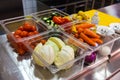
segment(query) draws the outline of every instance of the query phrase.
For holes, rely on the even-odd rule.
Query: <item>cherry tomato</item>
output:
[[[25,26],[30,26],[29,22],[26,22],[22,25]]]
[[[30,36],[34,35],[34,32],[29,32],[28,35]]]
[[[23,26],[21,26],[17,29],[23,31],[24,30]]]
[[[25,23],[23,27],[25,31],[31,31],[32,30],[32,26],[28,23]]]
[[[17,38],[22,38],[18,35],[14,35],[15,37],[15,38],[19,39]]]
[[[26,31],[23,31],[22,33],[23,35],[21,36],[26,37],[28,36],[28,32]]]
[[[20,35],[22,31],[20,30],[16,30],[14,34],[16,35]]]
[[[36,31],[36,27],[35,26],[31,26],[32,30],[31,28],[32,31]]]
[[[34,31],[34,34],[38,34],[39,32],[38,31]]]

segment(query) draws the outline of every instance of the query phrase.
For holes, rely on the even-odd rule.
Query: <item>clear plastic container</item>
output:
[[[22,16],[13,18],[7,19],[1,21],[2,25],[2,26],[6,32],[6,34],[10,34],[16,31],[19,27],[23,26],[24,23],[27,22],[32,26],[35,26],[36,27],[38,32],[42,32],[47,30],[47,28],[45,28],[45,26],[41,23],[37,23],[36,19],[34,18],[30,15],[26,16]],[[17,41],[16,38],[15,40]]]
[[[84,70],[83,71],[85,74],[78,73],[71,77],[71,75],[69,79],[74,80],[72,79],[78,80],[83,79],[90,80],[88,79],[93,80],[101,80],[99,79],[104,80],[120,80],[118,78],[120,77],[118,76],[120,73],[119,74],[120,69],[119,65],[120,66],[119,60],[120,60],[119,56],[120,57],[119,51],[115,52],[117,51],[113,52],[114,53],[118,53],[118,54],[109,59],[108,57],[105,57],[95,64],[94,64],[90,66]]]
[[[75,35],[75,33],[71,31],[73,27],[71,26],[75,25],[80,24],[85,22],[86,23],[85,21],[80,21],[82,22],[76,21],[74,21],[69,23],[61,25],[60,26],[59,28],[61,28],[59,29],[63,31],[67,34],[74,38],[75,40],[84,45],[84,46],[92,51],[91,53],[96,51],[100,52],[98,51],[101,51],[102,56],[105,56],[110,54],[113,47],[115,41],[119,39],[120,39],[120,35],[115,33],[114,35],[110,36],[104,36],[106,37],[100,36],[100,39],[104,42],[101,44],[97,44],[96,46],[92,46],[85,41],[81,41],[79,38],[75,37],[74,33]],[[107,52],[105,54],[105,50],[108,51],[109,50],[108,54],[106,54]]]
[[[21,52],[23,54],[28,51],[26,49],[23,43],[22,45],[22,43],[24,40],[25,39],[30,36],[35,35],[39,33],[43,32],[47,30],[42,23],[37,23],[37,21],[30,15],[26,16],[22,16],[13,18],[7,19],[1,21],[3,29],[5,30],[7,38],[11,45],[15,50],[16,52],[20,53],[21,56]],[[27,26],[30,26],[30,29],[29,27]],[[28,27],[29,28],[29,32],[28,29]]]
[[[81,48],[81,44],[77,43],[76,45],[76,41],[68,35],[67,35],[64,33],[60,31],[58,32],[51,30],[47,31],[42,33],[29,38],[25,41],[24,41],[26,46],[31,53],[35,55],[33,56],[35,56],[43,63],[42,67],[44,64],[44,67],[46,67],[53,73],[55,73],[61,70],[67,69],[66,67],[70,66],[70,65],[72,66],[80,64],[82,64],[82,67],[83,65],[83,63],[82,63],[83,59],[87,54],[88,51],[89,53],[89,50]],[[74,51],[74,58],[65,62],[63,61],[65,63],[58,65],[60,66],[56,66],[54,62],[51,64],[50,64],[40,55],[37,54],[42,54],[40,53],[42,52],[33,50],[36,49],[36,46],[41,43],[44,45],[48,45],[46,43],[42,43],[42,39],[43,40],[49,41],[51,37],[56,37],[62,40],[65,44],[64,46],[67,45],[67,46],[71,46],[71,47]],[[55,57],[60,53],[58,52],[62,52],[60,51],[64,49],[61,48],[60,50],[56,52],[55,53]],[[56,45],[60,44],[60,42],[59,44],[55,39],[55,44],[58,43],[58,44]],[[35,63],[37,62],[34,62],[35,59],[33,59],[34,64]],[[46,49],[47,52],[49,49]],[[66,54],[70,54],[68,53],[70,52],[66,53]],[[53,38],[52,41],[54,41]],[[68,58],[67,56],[66,59]],[[63,59],[65,59],[64,57]],[[54,59],[54,56],[53,57]]]
[[[58,9],[54,8],[52,9],[50,9],[38,12],[32,14],[34,18],[35,17],[38,21],[38,22],[42,22],[45,26],[46,24],[46,26],[48,29],[57,28],[58,26],[58,24],[55,24],[53,20],[52,21],[53,16],[57,15],[58,16],[65,17],[63,16],[68,16],[68,14]]]

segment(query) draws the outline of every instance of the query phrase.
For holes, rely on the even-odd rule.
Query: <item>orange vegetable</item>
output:
[[[41,40],[41,43],[44,44],[46,43],[46,40]]]
[[[83,33],[80,33],[80,39],[81,37],[84,41],[93,46],[96,46],[96,43],[93,41]]]
[[[82,28],[78,28],[78,33],[84,32],[83,31],[83,29]]]
[[[99,38],[101,37],[94,32],[89,29],[85,29],[84,32],[84,34],[93,38]]]
[[[14,35],[14,37],[18,39],[22,37],[18,35]]]
[[[32,31],[36,31],[36,27],[35,26],[31,26]]]
[[[23,32],[20,30],[16,30],[14,34],[17,35],[19,35]]]
[[[28,35],[30,36],[34,35],[34,32],[29,32]]]
[[[60,16],[54,16],[52,20],[54,21],[52,22],[55,22],[57,24],[63,24],[64,23],[64,19]]]
[[[94,24],[87,23],[84,23],[80,24],[76,24],[76,28],[78,29],[81,28],[85,29],[86,28],[90,28],[96,25]]]
[[[80,44],[78,43],[80,42],[77,42],[71,38],[69,38],[68,41],[69,44],[73,44],[82,48],[87,49],[86,47]]]
[[[27,37],[28,36],[28,32],[26,31],[22,31],[22,35],[23,37]]]
[[[34,31],[34,34],[38,34],[39,32],[38,31]]]
[[[81,38],[78,39],[83,42],[85,41]]]
[[[80,34],[76,33],[75,32],[74,37],[78,38],[80,36],[78,35]]]
[[[21,26],[17,29],[23,31],[24,30],[23,26]]]
[[[25,52],[26,51],[20,48],[18,48],[17,51],[19,55],[24,55]]]
[[[29,23],[25,23],[23,27],[24,30],[28,31],[32,31],[32,27]]]
[[[93,41],[99,44],[102,44],[104,42],[100,39],[96,38],[91,38]]]

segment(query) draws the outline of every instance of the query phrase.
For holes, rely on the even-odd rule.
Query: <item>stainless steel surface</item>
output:
[[[7,41],[6,35],[1,35],[0,38],[0,42],[1,40],[0,45],[1,43],[0,49],[2,49],[0,55],[1,55],[0,58],[0,63],[2,68],[7,67],[7,74],[5,69],[0,69],[2,70],[1,73],[2,74],[1,78],[3,78],[0,80],[5,80],[9,78],[9,80],[37,80],[41,79],[56,80],[63,80],[68,79],[72,80],[73,79],[77,79],[77,77],[79,77],[78,80],[82,79],[87,80],[91,79],[92,80],[99,80],[99,76],[101,76],[101,80],[102,78],[103,80],[112,74],[115,70],[119,68],[120,64],[118,60],[119,60],[119,57],[115,57],[114,59],[114,57],[110,59],[110,63],[108,63],[108,57],[104,57],[97,61],[93,65],[83,68],[81,72],[81,66],[82,68],[81,64],[75,66],[70,69],[65,71],[61,71],[55,74],[50,73],[48,70],[36,65],[31,65],[31,59],[29,55],[23,56],[25,57],[19,56],[17,55],[10,46],[8,42]],[[114,53],[114,55],[112,53],[112,56],[114,56],[116,55],[115,53],[118,53],[120,51],[118,48],[118,51]],[[118,42],[117,40],[116,44]],[[114,49],[113,49],[113,50],[117,51]],[[10,72],[11,74],[8,73]],[[102,73],[102,77],[101,75]],[[4,58],[6,59],[3,59]]]
[[[71,80],[73,79],[78,80],[83,80],[81,79],[86,80],[104,80],[108,77],[115,71],[120,68],[120,61],[119,63],[120,59],[119,56],[120,58],[120,49],[119,49],[114,53],[118,53],[118,54],[113,56],[110,60],[109,62],[107,57],[103,58],[103,60],[99,62],[100,63],[96,66],[93,65],[90,69],[91,70],[87,71],[83,74],[77,74],[78,76],[77,75],[75,79],[75,77],[70,79]]]
[[[6,35],[1,35],[3,36],[0,36],[1,45],[2,45],[1,47],[2,51],[0,55],[3,57],[0,57],[1,60],[0,61],[1,61],[5,60],[2,58],[5,58],[5,56],[7,60],[4,62],[3,63],[7,65],[3,65],[2,63],[2,67],[9,66],[8,71],[9,71],[13,72],[12,73],[17,71],[20,74],[22,74],[20,75],[24,77],[22,78],[21,76],[20,78],[16,79],[10,79],[10,78],[8,79],[11,80],[25,80],[23,79],[27,80],[38,80],[43,79],[47,80],[45,79],[52,80],[59,80],[57,79],[62,80],[67,79],[68,77],[73,75],[75,73],[79,72],[81,69],[81,64],[75,66],[68,70],[62,71],[61,71],[58,73],[54,74],[50,73],[50,71],[39,66],[35,65],[31,65],[31,59],[29,55],[23,56],[18,56],[17,53],[14,52],[13,49],[12,49],[7,41]],[[9,75],[12,77],[16,76],[13,74],[11,75]],[[16,69],[15,69],[11,71],[11,69],[13,68],[18,68]],[[11,65],[13,62],[14,64],[12,67]],[[0,79],[3,80],[7,80],[8,78],[7,79]],[[9,55],[6,57],[5,54]],[[6,76],[2,75],[4,76],[2,77],[6,77]],[[0,69],[3,70],[5,69]],[[3,72],[5,71],[0,71]],[[10,59],[12,60],[9,60]],[[17,76],[17,73],[16,75]],[[19,77],[19,74],[18,76]],[[9,76],[7,76],[8,77],[9,77]]]
[[[10,56],[9,56],[7,51],[5,50],[9,48],[4,49],[6,48],[3,47],[3,44],[7,44],[3,42],[6,41],[3,37],[0,36],[0,80],[24,80],[23,75],[22,76],[21,72],[15,64]]]
[[[120,3],[118,3],[113,5],[112,5],[98,9],[98,10],[108,14],[113,16],[116,17],[120,18]]]

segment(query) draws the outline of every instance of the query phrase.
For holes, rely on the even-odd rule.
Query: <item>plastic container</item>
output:
[[[83,71],[85,74],[78,73],[71,77],[71,75],[69,79],[73,80],[74,79],[78,80],[83,79],[90,80],[88,79],[95,80],[100,80],[98,79],[105,80],[120,80],[118,78],[120,77],[118,76],[120,73],[119,74],[120,68],[119,69],[120,63],[119,64],[120,57],[119,59],[120,55],[120,54],[118,54],[109,59],[108,57],[104,57],[103,59],[99,60],[100,61],[90,66],[84,70]],[[113,52],[113,53],[117,53],[115,52],[117,51]],[[116,52],[119,53],[119,51]]]
[[[2,29],[1,21],[0,24],[0,35],[5,34],[5,32],[3,28]]]
[[[34,18],[35,18],[39,21],[37,22],[41,22],[45,25],[47,25],[45,26],[49,29],[50,29],[54,28],[52,27],[57,28],[58,24],[55,24],[52,19],[54,17],[52,16],[56,16],[54,15],[65,17],[63,16],[68,16],[68,14],[58,9],[54,8],[52,9],[50,9],[38,12],[32,14]],[[50,20],[46,20],[46,18],[48,19]]]
[[[43,32],[47,30],[44,26],[44,25],[41,24],[43,23],[37,23],[37,21],[30,15],[26,16],[22,16],[13,18],[7,19],[1,21],[3,29],[6,31],[6,35],[8,40],[13,48],[14,48],[16,52],[19,52],[17,53],[21,55],[23,54],[27,51],[24,45],[24,44],[21,43],[27,38],[25,37],[27,37],[37,34],[41,32]],[[30,26],[30,29],[28,29],[29,27],[27,26]],[[27,28],[25,27],[26,25],[27,27]],[[19,32],[16,31],[20,30],[19,31]],[[34,30],[33,28],[34,26]]]
[[[91,53],[97,51],[99,52],[100,50],[100,54],[103,56],[106,56],[110,54],[113,47],[114,42],[119,39],[120,39],[120,35],[115,33],[114,35],[110,36],[106,36],[104,37],[100,36],[100,39],[104,42],[101,44],[97,44],[96,46],[92,46],[86,42],[81,41],[79,38],[75,37],[74,33],[75,35],[75,33],[71,31],[73,27],[71,26],[79,24],[84,23],[84,21],[78,22],[79,21],[74,21],[66,24],[61,25],[60,29],[66,33],[67,34],[74,38],[75,40],[84,45],[84,46],[92,51]],[[106,54],[105,50],[108,51],[109,49],[109,52],[106,52],[109,54]]]
[[[46,67],[53,73],[55,73],[61,70],[66,69],[66,65],[67,66],[72,64],[72,66],[80,64],[82,64],[82,60],[85,56],[87,54],[87,50],[88,52],[90,51],[82,48],[81,49],[81,44],[78,43],[76,44],[75,40],[64,33],[60,31],[61,32],[52,31],[54,30],[49,30],[49,31],[39,34],[30,38],[26,41],[24,41],[26,46],[32,54],[34,54],[38,59],[39,57],[39,60],[43,63],[44,67]],[[56,37],[62,40],[65,44],[66,45],[67,45],[71,46],[74,50],[75,55],[74,53],[74,59],[68,61],[58,66],[58,67],[53,63],[50,65],[46,60],[45,62],[45,58],[44,60],[43,57],[37,54],[41,54],[36,51],[34,51],[34,50],[39,43],[43,43],[40,41],[44,40],[48,41],[49,37],[50,38],[52,37]],[[62,48],[58,51],[59,53],[62,49]],[[57,42],[56,40],[55,43]],[[44,45],[46,44],[45,42]],[[33,61],[34,63],[34,58]],[[55,56],[56,58],[56,55]],[[54,56],[53,57],[54,59]]]

